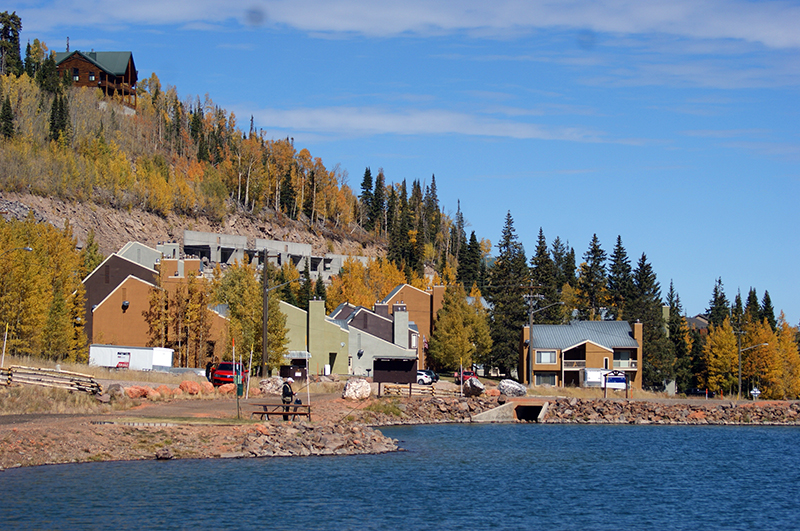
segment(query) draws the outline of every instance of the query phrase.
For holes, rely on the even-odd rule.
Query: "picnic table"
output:
[[[253,406],[262,408],[251,412],[251,418],[258,416],[263,420],[275,416],[291,416],[293,421],[296,416],[307,417],[311,420],[311,404],[299,404],[293,403],[289,404],[277,403],[254,403]]]

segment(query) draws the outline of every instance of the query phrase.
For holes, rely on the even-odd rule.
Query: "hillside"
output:
[[[176,241],[182,243],[184,230],[190,230],[246,236],[250,239],[262,238],[311,244],[315,255],[323,255],[329,252],[346,255],[379,256],[385,253],[382,245],[358,231],[353,235],[321,229],[312,230],[304,223],[275,215],[273,211],[262,216],[266,219],[259,220],[251,216],[233,214],[226,216],[222,223],[215,223],[201,216],[196,218],[171,214],[164,217],[138,209],[120,210],[87,202],[71,202],[28,194],[5,193],[0,193],[0,213],[6,219],[25,219],[29,211],[33,211],[35,218],[40,221],[45,221],[61,229],[68,219],[79,245],[84,244],[91,229],[95,230],[95,239],[105,256],[118,250],[129,241],[137,241],[152,247],[163,241]]]

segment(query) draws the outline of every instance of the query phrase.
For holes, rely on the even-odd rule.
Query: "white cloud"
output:
[[[332,136],[361,136],[381,134],[412,135],[441,135],[445,134],[525,139],[558,140],[584,142],[607,142],[603,133],[580,127],[554,127],[442,110],[420,110],[396,111],[367,107],[329,107],[325,108],[304,108],[288,110],[266,109],[253,113],[257,122],[266,130],[294,131]]]
[[[16,9],[25,17],[26,28],[39,31],[65,25],[86,26],[117,24],[177,25],[207,23],[213,26],[227,20],[237,20],[241,25],[255,26],[275,24],[310,32],[349,33],[380,37],[407,34],[430,35],[468,32],[477,36],[504,38],[544,28],[564,28],[618,34],[657,33],[699,39],[733,39],[761,44],[773,48],[800,48],[800,4],[785,1],[709,0],[676,0],[669,2],[648,2],[621,0],[554,2],[519,0],[464,0],[457,2],[442,0],[291,0],[205,0],[139,1],[134,3],[117,0],[56,0]]]

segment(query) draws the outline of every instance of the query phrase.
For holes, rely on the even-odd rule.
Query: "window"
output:
[[[416,349],[417,347],[417,334],[412,334],[411,337],[411,347],[412,349]]]
[[[95,81],[95,72],[91,71],[90,71],[88,75],[89,82],[90,81]]]
[[[536,351],[536,364],[553,364],[557,363],[556,358],[556,351]]]
[[[540,385],[545,385],[556,386],[556,373],[536,373],[535,376],[535,385],[539,386]]]
[[[72,75],[73,81],[79,81],[80,79],[79,69],[77,68],[73,68],[72,71]]]

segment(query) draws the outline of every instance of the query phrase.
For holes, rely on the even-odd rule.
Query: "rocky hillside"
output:
[[[358,229],[351,231],[313,228],[304,223],[266,212],[258,218],[247,215],[229,214],[221,225],[204,218],[191,218],[171,214],[165,218],[151,213],[135,209],[123,211],[90,203],[76,203],[26,194],[2,193],[0,197],[0,213],[6,219],[25,219],[31,210],[37,220],[48,222],[61,229],[68,220],[79,245],[85,244],[90,229],[95,231],[95,238],[104,256],[113,253],[130,241],[137,241],[154,248],[159,242],[172,241],[183,243],[184,230],[189,230],[247,236],[251,247],[260,238],[311,244],[315,255],[329,253],[363,256],[377,256],[383,254],[383,246]]]

